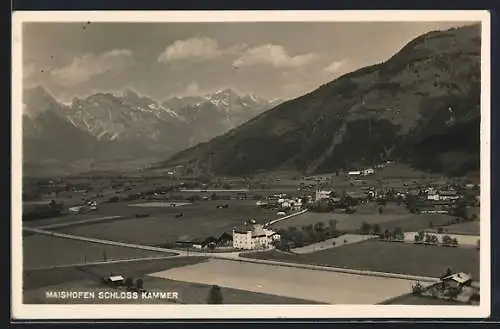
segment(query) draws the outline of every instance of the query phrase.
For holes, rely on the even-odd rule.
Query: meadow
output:
[[[171,269],[151,274],[154,277],[200,284],[216,284],[222,287],[280,296],[291,298],[296,298],[330,304],[376,304],[382,301],[408,292],[411,288],[412,281],[401,279],[367,276],[292,267],[278,267],[274,265],[269,265],[223,260],[211,260],[199,264]]]
[[[23,267],[26,269],[88,262],[108,260],[129,259],[133,258],[174,255],[174,254],[136,249],[74,240],[56,237],[35,234],[30,236],[24,237],[22,249],[23,251]]]
[[[179,240],[185,240],[197,238],[205,238],[212,235],[218,237],[224,232],[232,233],[233,227],[254,219],[258,222],[264,222],[278,218],[276,211],[258,208],[253,200],[232,200],[228,201],[198,201],[186,206],[171,208],[154,207],[150,208],[140,208],[140,213],[150,213],[149,217],[140,218],[130,217],[139,212],[137,207],[128,207],[125,203],[116,208],[115,215],[131,216],[118,220],[86,225],[62,228],[58,230],[60,232],[89,237],[105,239],[116,241],[150,245],[159,245],[167,243],[173,243]],[[216,206],[223,203],[230,206],[226,209],[218,208]],[[182,212],[182,217],[176,217]]]
[[[294,254],[275,251],[270,251],[250,254],[244,257],[260,259],[266,259],[287,262],[329,266],[344,268],[367,270],[420,276],[437,277],[445,273],[448,268],[456,272],[463,272],[471,274],[475,279],[479,279],[479,251],[473,248],[448,248],[437,246],[430,246],[372,240],[344,245],[340,247],[328,249],[306,254]]]

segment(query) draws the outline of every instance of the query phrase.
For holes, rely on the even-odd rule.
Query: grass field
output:
[[[108,260],[125,259],[156,256],[167,256],[170,254],[151,251],[86,242],[42,235],[33,235],[23,238],[23,262],[25,268],[31,268],[60,265],[97,261],[102,261],[105,255]]]
[[[275,229],[285,229],[289,227],[294,227],[301,228],[302,226],[322,222],[326,225],[332,220],[337,220],[337,229],[343,231],[354,231],[359,229],[364,221],[370,224],[378,224],[383,232],[386,229],[392,230],[398,226],[404,231],[416,231],[434,226],[438,226],[446,224],[452,217],[447,215],[439,214],[374,214],[360,214],[316,213],[310,211],[301,215],[293,217],[289,219],[278,222],[271,226]]]
[[[174,280],[205,284],[216,284],[223,287],[309,300],[331,304],[374,304],[405,293],[411,289],[412,282],[408,280],[389,278],[355,275],[335,272],[286,267],[278,267],[270,265],[220,260],[210,260],[210,261],[151,274],[152,276]]]
[[[478,221],[468,221],[470,222],[465,222],[442,227],[446,230],[446,233],[453,234],[479,235],[480,233],[480,222]],[[430,231],[437,232],[437,228],[432,230],[428,230]]]
[[[57,231],[83,236],[117,241],[151,245],[158,245],[179,240],[197,238],[203,238],[213,235],[218,236],[225,231],[231,233],[233,227],[251,219],[256,219],[258,222],[278,218],[275,211],[258,208],[253,201],[232,200],[223,202],[229,204],[229,209],[217,209],[216,205],[222,203],[215,201],[201,201],[178,208],[154,208],[150,213],[150,217],[142,218],[130,218],[89,225],[63,228]],[[118,215],[132,212],[135,208],[124,205],[114,213]],[[183,217],[176,218],[175,214],[183,213]]]
[[[149,273],[159,271],[170,268],[195,264],[206,260],[208,258],[202,257],[180,257],[175,259],[155,260],[147,260],[134,262],[109,264],[93,265],[87,266],[80,268],[70,268],[36,270],[32,271],[23,269],[23,287],[28,290],[38,289],[44,287],[60,285],[62,286],[66,285],[70,286],[72,281],[74,282],[91,279],[99,280],[100,276],[106,276],[112,273],[124,276],[137,278],[141,277],[143,278]]]
[[[103,289],[99,282],[99,277],[108,275],[112,273],[137,278],[142,278],[146,289],[179,292],[179,302],[187,304],[205,304],[211,285],[177,281],[152,277],[147,274],[173,268],[196,264],[205,261],[205,258],[197,257],[185,257],[168,260],[161,260],[145,261],[123,264],[114,264],[90,266],[80,270],[74,268],[25,272],[23,278],[24,293],[23,297],[24,303],[35,304],[55,303],[55,300],[47,300],[44,293],[49,290],[82,290]],[[311,301],[233,289],[223,288],[222,292],[225,304],[313,304],[317,302]],[[72,300],[71,303],[82,303],[87,301]]]
[[[384,272],[434,277],[439,277],[450,267],[453,271],[470,273],[475,279],[479,279],[479,251],[473,248],[447,248],[436,246],[431,246],[408,244],[403,243],[370,240],[335,248],[328,249],[307,254],[297,255],[272,251],[251,254],[247,257],[317,265],[322,265],[355,269],[361,269]]]

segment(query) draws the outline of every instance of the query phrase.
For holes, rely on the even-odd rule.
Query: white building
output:
[[[245,229],[239,230],[233,230],[233,247],[237,249],[244,249],[248,250],[257,249],[267,249],[272,247],[272,242],[275,241],[280,240],[280,235],[273,231],[265,228],[261,225],[252,225],[254,226]]]
[[[361,176],[362,172],[360,171],[349,171],[348,174],[349,177],[354,177]]]
[[[427,197],[428,200],[433,200],[437,201],[440,200],[440,196],[437,194],[428,194]]]
[[[371,168],[363,170],[363,175],[365,176],[369,175],[373,175],[375,173],[374,169]]]
[[[316,191],[315,199],[317,200],[326,199],[330,198],[332,191],[321,190],[317,190],[319,191]]]

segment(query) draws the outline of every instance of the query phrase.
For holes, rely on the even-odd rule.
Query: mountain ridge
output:
[[[192,98],[171,98],[171,103],[177,102],[173,109],[168,101],[160,102],[139,94],[128,87],[118,96],[110,93],[100,92],[81,98],[75,97],[70,104],[62,104],[42,86],[24,89],[23,138],[27,162],[50,162],[79,160],[89,158],[98,161],[103,160],[145,157],[161,157],[221,134],[273,105],[261,99],[251,104],[242,105],[248,95],[231,94],[230,100],[219,107],[215,105],[211,96]],[[54,152],[60,148],[57,144],[68,140],[72,135],[81,137],[75,139],[73,148],[82,152]],[[184,116],[194,109],[196,115],[190,118]],[[193,106],[187,105],[196,100]]]
[[[295,169],[308,174],[334,171],[339,168],[374,165],[388,157],[396,158],[426,170],[446,170],[425,160],[425,151],[419,148],[419,154],[412,154],[412,149],[429,137],[435,143],[440,141],[440,135],[451,133],[452,126],[479,118],[480,72],[480,25],[470,25],[443,31],[432,31],[415,38],[385,62],[369,66],[344,75],[303,96],[282,103],[223,135],[189,149],[182,151],[158,165],[162,167],[182,165],[195,170],[227,175],[245,175],[269,170],[286,169]],[[463,157],[471,169],[477,169],[479,164],[479,143],[474,150],[478,153],[471,155],[471,150],[455,153],[457,163]],[[464,125],[464,133],[475,133],[470,126]]]

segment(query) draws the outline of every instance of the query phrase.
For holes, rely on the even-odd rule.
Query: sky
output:
[[[469,24],[462,22],[339,22],[213,23],[50,23],[23,23],[23,83],[25,87],[41,85],[48,89],[59,101],[66,102],[98,92],[108,92],[119,94],[128,87],[143,95],[162,101],[174,96],[201,95],[228,87],[244,93],[249,93],[269,99],[290,99],[307,93],[344,74],[365,66],[379,63],[388,59],[412,39],[426,32]]]

